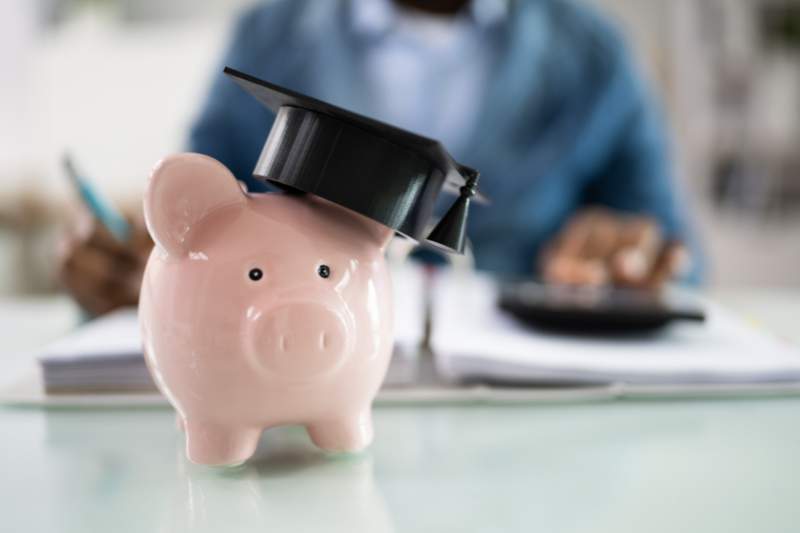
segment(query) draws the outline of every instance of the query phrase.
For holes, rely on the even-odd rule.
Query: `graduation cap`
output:
[[[465,229],[471,200],[485,201],[477,190],[479,172],[455,161],[439,142],[360,115],[226,67],[224,72],[266,107],[276,113],[276,118],[254,170],[254,177],[276,184],[281,188],[313,194],[355,211],[421,243],[452,252],[463,253],[466,238]],[[438,196],[442,190],[458,191],[459,197],[431,233],[425,235]]]

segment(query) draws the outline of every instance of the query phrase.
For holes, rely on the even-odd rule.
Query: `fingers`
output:
[[[119,240],[103,225],[93,220],[89,230],[83,237],[88,246],[119,258],[135,260],[136,256],[135,250],[132,245],[132,239],[125,242]]]
[[[576,259],[582,257],[588,247],[591,225],[593,214],[585,212],[578,215],[568,222],[567,226],[558,236],[553,252],[554,256],[560,258],[571,258]]]
[[[589,259],[604,259],[614,250],[618,236],[618,218],[609,211],[602,209],[591,209],[577,215],[568,225],[559,237],[555,251],[558,256],[565,257]]]
[[[62,276],[62,283],[69,289],[72,296],[78,304],[92,316],[98,316],[121,307],[136,305],[138,301],[138,287],[133,283],[129,283],[123,280],[108,279],[102,280],[93,279],[78,272],[72,272]]]
[[[135,263],[128,258],[115,257],[103,250],[84,245],[73,249],[63,262],[59,274],[60,280],[80,305],[93,315],[99,315],[118,307],[137,304],[138,293],[143,273],[143,266]]]
[[[635,287],[646,283],[658,260],[662,249],[662,239],[660,231],[656,223],[651,219],[640,217],[633,217],[624,220],[619,227],[619,234],[616,248],[610,258],[609,265],[611,276],[616,284],[626,286]]]
[[[70,235],[61,242],[59,257],[59,278],[62,284],[82,307],[93,315],[99,315],[122,306],[135,305],[138,301],[138,295],[145,264],[152,244],[143,226],[133,224],[130,241],[124,243],[117,240],[102,226],[89,217],[81,216],[77,221]]]
[[[606,209],[591,209],[575,216],[542,255],[541,271],[545,281],[552,283],[595,286],[608,284],[636,288],[657,288],[665,284],[684,268],[688,256],[684,247],[677,242],[665,244],[659,227],[655,220],[647,217],[616,213]]]
[[[656,290],[664,286],[668,281],[681,274],[685,273],[688,267],[689,259],[689,255],[687,249],[681,243],[675,242],[671,242],[663,246],[657,261],[654,266],[649,277],[643,285],[647,288]]]
[[[100,282],[124,277],[137,266],[135,261],[130,254],[115,254],[94,245],[90,242],[76,243],[65,258],[63,265],[63,271],[67,273],[79,273]]]
[[[577,215],[559,236],[554,247],[550,249],[544,264],[543,274],[547,282],[586,285],[602,285],[609,282],[609,271],[606,264],[608,258],[616,248],[619,232],[617,219],[610,211],[601,209],[592,209]]]
[[[583,285],[592,286],[599,286],[608,283],[608,271],[602,261],[596,260],[589,260],[577,258],[561,256],[554,256],[546,261],[543,270],[543,276],[546,282],[557,284]]]

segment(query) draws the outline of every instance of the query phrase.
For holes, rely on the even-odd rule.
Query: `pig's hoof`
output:
[[[210,466],[233,466],[241,464],[253,455],[260,437],[261,429],[243,428],[234,429],[222,427],[218,425],[205,423],[199,423],[188,420],[185,422],[186,436],[186,451],[188,459],[195,464]]]
[[[310,424],[307,427],[308,434],[315,445],[324,450],[332,452],[345,452],[349,453],[360,452],[370,445],[373,439],[372,419],[368,414],[354,419],[328,421]]]

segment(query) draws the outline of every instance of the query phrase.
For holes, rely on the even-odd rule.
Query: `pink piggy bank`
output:
[[[383,253],[394,231],[352,211],[311,195],[247,194],[226,167],[212,158],[196,154],[179,154],[159,162],[147,183],[144,203],[146,224],[156,244],[146,267],[140,302],[140,321],[147,363],[158,386],[176,409],[186,433],[186,453],[191,462],[209,465],[239,464],[252,456],[263,429],[276,425],[302,424],[318,448],[334,451],[359,451],[372,441],[371,405],[387,369],[393,342],[391,284]]]

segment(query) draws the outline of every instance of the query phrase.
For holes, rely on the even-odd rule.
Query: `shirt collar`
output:
[[[350,7],[350,12],[352,27],[358,32],[366,35],[377,36],[383,35],[390,31],[397,20],[399,7],[391,0],[351,0]],[[503,21],[507,18],[509,10],[509,0],[472,0],[467,7],[467,17],[478,28],[485,29]]]

